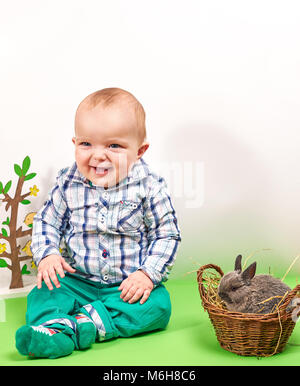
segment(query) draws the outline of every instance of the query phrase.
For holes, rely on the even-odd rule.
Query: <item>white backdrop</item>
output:
[[[258,265],[261,269],[271,266],[273,271],[285,270],[300,250],[299,236],[300,220],[299,152],[300,130],[299,98],[300,80],[300,26],[299,22],[300,6],[299,1],[169,0],[112,0],[108,1],[98,0],[13,0],[9,2],[1,0],[0,23],[0,107],[1,158],[0,181],[5,182],[14,177],[13,166],[29,155],[32,161],[31,171],[39,173],[33,182],[40,190],[37,198],[32,200],[32,211],[38,209],[54,181],[57,170],[73,163],[73,120],[77,105],[87,94],[105,87],[121,87],[133,93],[143,104],[147,114],[148,138],[151,144],[145,159],[166,175],[178,214],[183,238],[173,276],[180,277],[186,272],[197,268],[192,261],[202,264],[214,262],[229,270],[237,253],[249,254],[260,248],[272,248],[271,252],[258,255]],[[2,204],[0,211],[1,222],[5,212]],[[300,261],[292,270],[299,273]],[[4,269],[0,273],[3,286]]]

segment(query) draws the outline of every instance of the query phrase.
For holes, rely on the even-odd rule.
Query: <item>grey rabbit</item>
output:
[[[278,298],[275,298],[262,304],[258,304],[269,298],[275,296],[282,296],[291,289],[280,280],[269,275],[260,274],[255,276],[256,268],[256,262],[253,263],[242,272],[241,262],[242,256],[238,255],[235,261],[234,271],[228,273],[221,278],[218,288],[218,294],[226,305],[228,310],[231,311],[245,313],[256,313],[265,314],[276,311],[273,307],[282,299]]]

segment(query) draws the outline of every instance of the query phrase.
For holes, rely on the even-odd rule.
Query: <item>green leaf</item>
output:
[[[22,170],[21,168],[18,164],[14,164],[14,170],[16,174],[20,177],[24,174],[22,174]]]
[[[26,274],[30,274],[30,271],[27,270],[27,264],[25,264],[22,268],[21,274],[23,275]]]
[[[25,178],[24,181],[27,181],[34,178],[36,175],[36,173],[30,173],[32,174],[28,174]]]
[[[25,176],[28,171],[29,170],[31,161],[29,156],[26,156],[23,161],[22,166],[22,172],[24,176]]]
[[[12,183],[12,182],[13,181],[9,181],[5,186],[3,191],[6,195],[11,187]]]
[[[0,183],[0,194],[1,194],[3,190],[3,185],[1,181]]]
[[[8,266],[8,265],[4,259],[0,259],[0,268],[3,268]]]
[[[4,225],[9,225],[10,224],[10,220],[8,216],[7,219],[7,220],[1,223]]]
[[[3,236],[8,237],[8,235],[7,231],[3,228],[2,227],[1,231],[3,235]]]
[[[30,201],[25,199],[21,201],[21,204],[26,205],[30,204],[32,202]]]

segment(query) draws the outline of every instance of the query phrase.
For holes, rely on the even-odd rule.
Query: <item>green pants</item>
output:
[[[64,278],[60,280],[61,287],[50,291],[44,283],[41,289],[34,288],[28,296],[27,303],[26,324],[36,326],[43,325],[53,328],[58,328],[70,336],[76,345],[76,320],[74,316],[83,305],[96,325],[98,332],[98,340],[105,340],[117,337],[128,337],[141,333],[165,328],[169,321],[171,310],[171,304],[168,292],[162,284],[153,289],[147,301],[142,305],[138,302],[131,304],[123,301],[120,297],[121,291],[118,290],[119,285],[115,286],[104,286],[98,283],[78,278],[67,274]]]

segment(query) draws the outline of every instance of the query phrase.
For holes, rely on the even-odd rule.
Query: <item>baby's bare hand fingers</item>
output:
[[[72,267],[62,258],[62,266],[67,272],[72,273],[76,272],[76,270]],[[62,278],[64,276],[64,272],[63,274]]]
[[[47,271],[44,271],[43,274],[43,279],[49,290],[53,290],[53,287],[49,277],[49,275]]]
[[[129,278],[127,278],[123,280],[118,289],[121,290],[123,290],[127,288],[127,290],[129,289],[131,285],[128,279]]]
[[[148,298],[149,298],[151,291],[152,290],[146,289],[144,292],[142,299],[140,300],[140,304],[141,304],[145,303]]]
[[[61,264],[58,264],[54,266],[54,267],[56,271],[58,275],[59,273],[60,278],[66,277],[65,276],[64,271]]]
[[[42,286],[42,272],[38,272],[37,277],[37,287],[39,290]]]
[[[121,287],[122,291],[120,297],[123,298],[124,298],[130,289],[132,285],[127,281],[127,282],[123,284],[122,289]]]
[[[124,301],[126,302],[132,298],[135,294],[137,290],[138,289],[134,286],[132,286],[128,291],[124,297],[123,298]]]
[[[131,304],[134,303],[139,300],[142,296],[144,292],[143,289],[139,288],[128,302],[129,303]]]
[[[54,268],[52,268],[49,270],[49,274],[50,278],[55,286],[58,288],[60,287],[60,284],[57,277],[56,270],[55,272]]]

